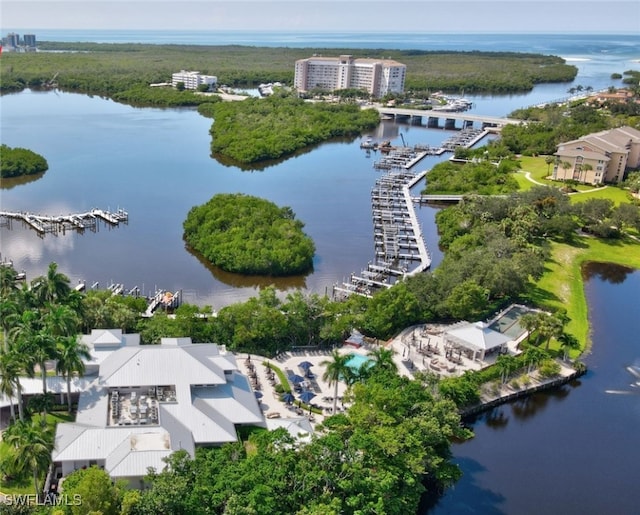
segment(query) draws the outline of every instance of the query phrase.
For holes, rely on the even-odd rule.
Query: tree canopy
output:
[[[379,122],[379,113],[373,109],[363,110],[352,104],[340,104],[308,103],[295,97],[274,95],[263,99],[249,98],[241,102],[223,102],[208,106],[215,120],[210,131],[212,136],[212,152],[232,159],[241,163],[253,163],[289,155],[297,150],[332,138],[346,136],[357,136],[365,130],[375,127]]]
[[[191,208],[183,224],[185,241],[213,264],[229,272],[281,276],[305,273],[312,269],[315,249],[314,243],[303,231],[304,224],[296,218],[289,206],[281,208],[266,200],[243,194],[217,194],[204,205]]]
[[[17,147],[13,148],[3,144],[0,147],[0,178],[9,178],[40,173],[45,172],[48,168],[48,163],[44,157],[28,149]]]

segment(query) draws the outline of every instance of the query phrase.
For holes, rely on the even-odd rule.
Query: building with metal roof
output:
[[[630,126],[626,126],[587,135],[575,140],[560,143],[555,154],[556,158],[552,176],[553,180],[574,180],[579,182],[592,184],[619,183],[624,180],[628,171],[640,168],[640,131]]]
[[[85,340],[92,353],[90,363],[99,363],[97,375],[87,381],[79,397],[78,412],[76,422],[58,424],[52,456],[56,478],[63,477],[77,469],[96,465],[105,469],[111,477],[127,479],[133,487],[141,487],[149,466],[161,471],[164,466],[163,458],[182,448],[194,456],[196,446],[214,446],[237,440],[236,428],[240,425],[268,426],[246,375],[239,371],[234,354],[215,344],[193,344],[190,338],[164,338],[159,345],[140,345],[139,335],[123,335],[120,331],[93,331]]]

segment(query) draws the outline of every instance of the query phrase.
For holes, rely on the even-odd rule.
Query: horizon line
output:
[[[230,29],[198,28],[193,29],[175,28],[76,28],[70,27],[48,28],[40,27],[36,28],[18,27],[4,28],[3,32],[24,31],[72,31],[95,32],[107,31],[132,32],[157,32],[161,31],[182,32],[186,33],[191,32],[229,33],[244,32],[267,34],[303,34],[307,32],[329,34],[371,34],[375,33],[388,34],[424,34],[419,29],[409,30],[403,30],[371,29],[367,30],[353,29],[294,29],[256,29],[246,28]],[[614,32],[593,30],[589,31],[564,32],[552,31],[520,31],[516,32],[502,31],[470,31],[458,32],[447,30],[432,30],[423,35],[453,35],[457,36],[466,35],[509,35],[513,36],[532,35],[548,35],[567,36],[590,35],[621,36],[636,36],[636,32]]]

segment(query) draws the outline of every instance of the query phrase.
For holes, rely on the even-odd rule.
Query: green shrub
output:
[[[561,369],[560,364],[556,361],[552,359],[547,359],[542,362],[539,368],[539,375],[543,378],[551,378],[559,375]]]

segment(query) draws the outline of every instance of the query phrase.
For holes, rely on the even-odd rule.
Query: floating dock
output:
[[[11,229],[13,220],[21,221],[25,225],[33,229],[41,236],[48,234],[55,234],[64,233],[68,230],[73,230],[82,233],[87,229],[96,232],[99,220],[110,226],[117,226],[122,223],[127,224],[129,216],[128,212],[122,209],[112,212],[96,208],[86,212],[73,214],[54,216],[35,214],[28,212],[16,212],[0,211],[0,226],[6,227]]]

